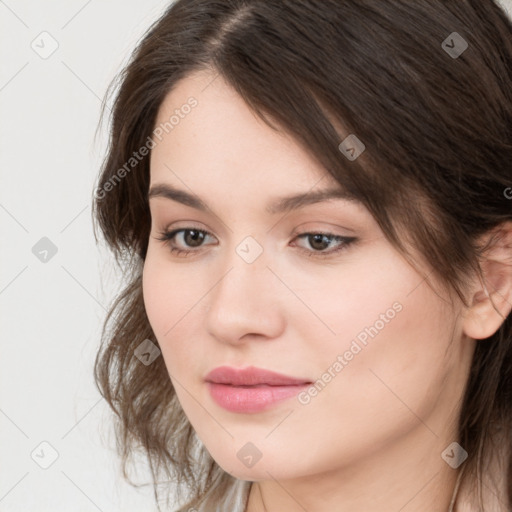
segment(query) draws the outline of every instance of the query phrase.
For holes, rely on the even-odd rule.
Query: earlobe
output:
[[[480,279],[470,298],[470,305],[465,314],[463,329],[467,336],[474,339],[485,339],[493,335],[500,327],[512,309],[512,223],[508,222],[501,225],[487,237],[492,241],[483,256],[481,263],[482,273],[484,281]]]

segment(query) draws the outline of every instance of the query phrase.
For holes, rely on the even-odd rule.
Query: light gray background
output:
[[[93,236],[90,200],[107,140],[107,124],[94,140],[100,114],[101,100],[110,81],[127,60],[138,39],[169,3],[157,0],[85,0],[38,2],[23,0],[0,1],[0,170],[1,176],[0,199],[1,252],[0,279],[1,343],[0,373],[0,511],[67,512],[71,510],[108,512],[155,511],[151,487],[133,489],[119,475],[109,410],[93,384],[92,369],[105,310],[122,281],[109,265],[109,256],[103,247],[97,247]],[[42,237],[48,237],[58,250],[44,263],[31,250]],[[133,478],[140,483],[149,481],[149,474],[142,461]],[[503,4],[512,18],[512,0],[503,0]],[[52,449],[59,455],[47,469],[40,467],[52,462]],[[54,44],[59,45],[53,54],[44,59]]]

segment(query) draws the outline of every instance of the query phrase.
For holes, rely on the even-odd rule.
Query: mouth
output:
[[[225,384],[235,386],[285,386],[311,384],[312,382],[308,379],[293,377],[272,371],[252,366],[241,369],[227,366],[221,366],[211,371],[204,379],[208,382],[219,384]]]
[[[306,379],[291,377],[267,370],[251,367],[243,369],[238,369],[224,366],[217,368],[208,374],[205,380],[210,394],[215,403],[230,412],[243,413],[255,413],[264,411],[285,400],[291,398],[310,386],[312,382]]]

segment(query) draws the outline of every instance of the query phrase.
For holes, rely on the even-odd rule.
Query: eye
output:
[[[171,254],[182,256],[186,256],[190,254],[199,252],[196,248],[200,248],[207,237],[214,237],[210,232],[190,227],[191,228],[182,228],[170,231],[164,231],[156,238],[169,246]],[[346,249],[351,244],[358,240],[356,237],[349,237],[321,232],[308,232],[297,235],[295,239],[303,239],[307,240],[312,250],[300,248],[301,251],[306,252],[308,256],[327,257]],[[182,249],[176,246],[176,239],[181,239],[181,244],[192,249]],[[334,242],[338,243],[337,247],[328,251],[324,250]]]
[[[204,240],[206,236],[212,236],[210,232],[193,228],[183,228],[170,231],[163,231],[157,239],[166,243],[169,247],[172,254],[185,256],[191,253],[199,251],[182,249],[175,247],[174,240],[177,235],[181,235],[182,240],[184,240],[186,244],[189,244],[193,247],[201,246],[201,244]]]
[[[339,252],[348,248],[348,246],[358,239],[355,237],[347,237],[330,233],[316,232],[301,233],[295,238],[300,239],[305,239],[313,249],[313,251],[305,249],[300,249],[307,252],[309,256],[327,257]],[[328,251],[323,250],[330,245],[335,240],[339,245],[335,248]]]

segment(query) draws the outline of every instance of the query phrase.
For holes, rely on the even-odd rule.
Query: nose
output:
[[[228,261],[227,269],[208,295],[208,304],[206,310],[206,327],[209,334],[220,342],[236,345],[244,343],[251,339],[258,338],[262,340],[278,337],[284,328],[285,321],[278,294],[283,293],[283,286],[272,271],[268,268],[264,252],[254,261],[249,263],[236,253]]]

